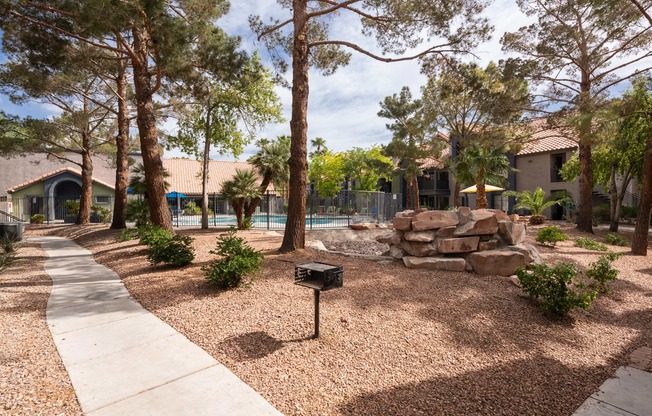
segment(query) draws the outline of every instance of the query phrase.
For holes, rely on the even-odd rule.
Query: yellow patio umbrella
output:
[[[485,186],[485,192],[491,192],[504,191],[505,189],[503,188],[487,184]],[[476,185],[474,185],[460,191],[460,192],[465,193],[476,193],[477,191]]]

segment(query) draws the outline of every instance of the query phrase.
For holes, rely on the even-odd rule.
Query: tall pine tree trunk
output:
[[[93,169],[92,154],[90,148],[90,140],[89,133],[84,132],[82,139],[84,149],[82,151],[82,165],[80,206],[76,222],[76,224],[88,224],[90,221],[90,215],[92,200],[92,179]]]
[[[592,117],[590,117],[591,110],[589,101],[590,87],[589,74],[582,74],[581,91],[579,110],[581,119],[579,129],[579,162],[580,166],[579,187],[579,207],[577,228],[582,231],[593,233],[593,225],[592,210],[593,199],[592,152],[591,147]]]
[[[205,132],[205,139],[203,156],[202,175],[202,204],[201,208],[202,212],[201,225],[201,229],[208,229],[208,189],[207,185],[209,172],[210,146],[211,116],[212,109],[209,108],[206,115]]]
[[[119,62],[119,71],[116,80],[116,91],[118,95],[118,112],[117,116],[118,128],[118,133],[116,139],[116,172],[113,215],[111,229],[122,229],[126,228],[126,214],[127,194],[129,171],[128,157],[129,137],[129,121],[127,97],[127,64],[124,59]]]
[[[292,189],[289,200],[287,221],[282,244],[279,250],[281,252],[288,252],[305,248],[305,207],[307,176],[307,112],[309,92],[309,80],[308,76],[309,62],[307,0],[293,0],[294,45],[293,50],[292,118],[290,123],[291,133],[291,153],[289,161],[290,171],[290,189]]]
[[[647,254],[649,229],[650,225],[650,216],[652,208],[652,127],[648,133],[648,138],[645,150],[642,180],[641,185],[641,199],[638,210],[635,230],[632,242],[632,253],[638,255],[646,256]],[[652,113],[650,116],[652,122]]]
[[[133,52],[138,57],[133,66],[135,92],[137,104],[137,118],[146,184],[151,221],[154,225],[172,231],[172,222],[167,207],[165,184],[163,173],[163,167],[158,144],[156,118],[153,97],[156,87],[152,85],[152,75],[149,71],[148,65],[149,55],[148,51],[149,33],[145,28],[137,26],[132,29],[133,39]]]

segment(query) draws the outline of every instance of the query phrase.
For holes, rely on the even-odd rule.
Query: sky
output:
[[[342,151],[356,147],[367,147],[389,143],[392,134],[385,128],[389,120],[378,117],[379,104],[385,97],[399,92],[403,86],[409,86],[415,96],[419,95],[418,91],[427,81],[421,73],[418,61],[383,63],[353,51],[350,65],[341,68],[333,75],[326,77],[315,71],[310,71],[310,90],[308,116],[308,138],[323,137],[326,141],[326,146],[333,151]],[[256,37],[251,31],[248,24],[248,15],[257,14],[265,21],[270,17],[278,17],[285,21],[289,16],[289,11],[281,9],[275,0],[243,0],[231,1],[231,13],[219,20],[218,25],[228,33],[242,37],[242,47],[249,52],[259,49],[264,61],[267,56],[264,46],[256,41]],[[480,65],[508,57],[501,50],[499,41],[503,33],[513,31],[534,21],[521,13],[513,0],[494,0],[484,13],[495,27],[491,40],[480,45],[474,52]],[[350,14],[342,13],[338,20],[331,23],[331,39],[352,40],[378,53],[373,39],[361,35],[359,21]],[[289,124],[291,108],[291,91],[282,87],[276,87],[283,106],[285,123],[266,126],[258,132],[258,137],[272,139],[280,135],[290,134]],[[17,107],[10,103],[7,97],[0,95],[0,108],[6,112],[23,116],[44,117],[53,114],[53,107],[45,105],[33,105]],[[256,151],[255,145],[249,145],[238,160],[245,160]],[[174,133],[175,123],[169,120],[162,127],[170,133]],[[184,155],[178,151],[167,151],[165,157],[179,157]],[[232,156],[211,155],[214,159],[233,160]],[[5,58],[0,55],[0,61]]]

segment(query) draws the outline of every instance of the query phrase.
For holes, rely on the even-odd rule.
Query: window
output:
[[[109,196],[104,195],[94,196],[95,202],[97,204],[110,204],[111,202],[111,197]]]
[[[0,202],[7,202],[7,196],[0,196]]]
[[[551,182],[564,182],[564,181],[559,172],[563,165],[566,161],[566,153],[559,153],[557,154],[553,154],[549,157],[551,157]]]

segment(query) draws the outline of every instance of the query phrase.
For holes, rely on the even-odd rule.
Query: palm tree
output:
[[[278,140],[264,144],[260,147],[259,151],[248,159],[248,162],[252,164],[258,173],[263,178],[259,188],[259,192],[260,196],[252,199],[245,213],[245,219],[250,218],[253,214],[261,199],[261,196],[265,194],[270,183],[272,183],[276,186],[288,180],[289,174],[289,163],[290,151],[289,142],[280,139]]]
[[[131,171],[133,175],[129,181],[128,185],[131,189],[132,193],[138,195],[143,195],[144,199],[148,199],[147,186],[145,175],[145,169],[143,163],[138,163],[132,167]],[[171,184],[164,179],[170,176],[169,172],[165,168],[162,175],[164,180],[164,184],[166,193]]]
[[[221,193],[229,200],[235,211],[238,229],[246,229],[249,225],[243,219],[243,215],[248,209],[253,198],[260,198],[259,185],[257,184],[258,178],[254,170],[244,170],[236,169],[236,173],[231,180],[225,181],[222,185]]]
[[[509,148],[505,145],[491,148],[477,144],[473,144],[463,150],[465,151],[455,160],[453,171],[456,176],[458,181],[468,184],[475,184],[477,188],[476,201],[476,209],[485,209],[487,205],[485,189],[485,184],[501,185],[505,186],[507,182],[505,177],[508,172],[516,170],[511,167],[508,159],[505,155]]]
[[[310,156],[312,157],[323,154],[327,149],[325,145],[326,142],[325,139],[320,137],[316,137],[315,139],[311,139],[311,146],[317,149],[313,152],[311,152]]]
[[[566,202],[567,202],[573,199],[569,195],[553,194],[546,196],[544,191],[539,186],[533,191],[526,190],[522,192],[512,191],[506,191],[503,195],[516,197],[517,202],[513,209],[524,209],[531,211],[530,224],[542,224],[546,218],[542,214],[543,210],[557,204],[561,205]]]

